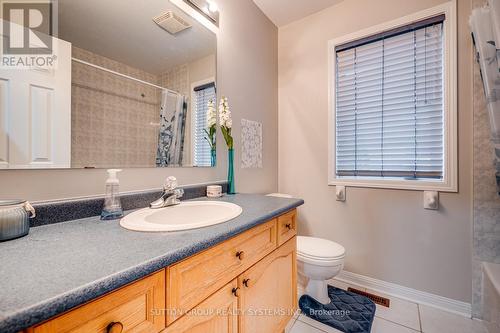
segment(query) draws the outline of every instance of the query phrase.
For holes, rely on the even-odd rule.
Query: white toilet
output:
[[[297,236],[297,253],[298,273],[307,280],[307,285],[304,293],[324,304],[331,302],[328,296],[327,281],[340,273],[344,265],[345,251],[344,247],[332,241],[313,237]]]
[[[323,304],[331,303],[328,294],[327,281],[340,273],[344,266],[345,248],[339,244],[329,240],[320,238],[301,236],[297,236],[297,260],[299,276],[303,278],[306,282],[306,286],[305,293]],[[279,193],[272,193],[267,196],[287,198],[291,198],[291,195]]]

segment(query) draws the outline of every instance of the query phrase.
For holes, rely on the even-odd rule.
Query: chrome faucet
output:
[[[185,190],[181,189],[178,189],[177,179],[173,176],[169,176],[166,180],[163,189],[163,193],[161,197],[150,204],[150,209],[157,209],[161,208],[181,204],[179,198],[183,196]]]

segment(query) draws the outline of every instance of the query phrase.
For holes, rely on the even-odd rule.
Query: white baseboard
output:
[[[410,301],[416,303],[430,306],[470,318],[472,317],[471,312],[471,304],[464,302],[451,299],[426,292],[421,291],[399,285],[393,283],[387,282],[347,271],[343,271],[333,279],[350,284],[356,285],[392,296]]]

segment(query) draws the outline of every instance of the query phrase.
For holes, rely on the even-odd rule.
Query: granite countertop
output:
[[[187,231],[152,233],[130,231],[120,227],[118,221],[100,221],[98,217],[94,217],[31,228],[28,236],[16,240],[0,243],[0,333],[16,332],[52,317],[154,272],[223,241],[296,207],[303,204],[303,200],[272,197],[248,194],[238,194],[216,199],[236,203],[244,209],[239,217],[221,224]],[[196,200],[209,200],[206,198],[200,198]]]

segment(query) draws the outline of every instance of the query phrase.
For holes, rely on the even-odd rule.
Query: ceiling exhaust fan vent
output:
[[[191,27],[192,25],[188,22],[172,11],[168,11],[164,13],[153,18],[153,21],[162,28],[171,34],[174,35],[182,31]]]

